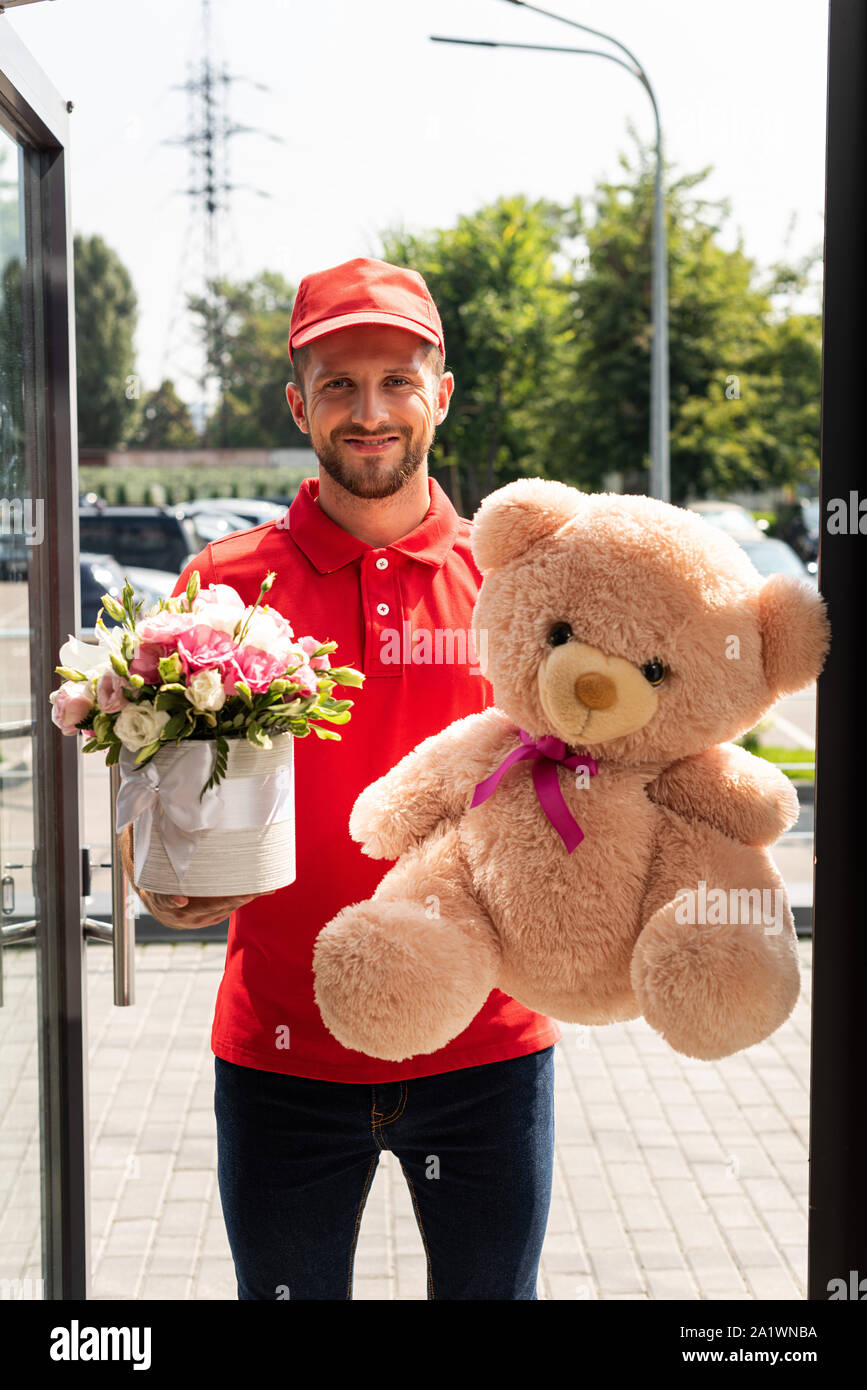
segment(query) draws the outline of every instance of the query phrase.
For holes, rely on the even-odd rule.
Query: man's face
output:
[[[287,385],[287,395],[296,423],[309,437],[321,466],[346,491],[363,498],[386,497],[400,490],[424,462],[438,426],[445,417],[455,378],[446,372],[438,383],[428,359],[430,344],[417,335],[391,325],[362,325],[337,330],[311,343],[304,378],[306,405],[296,385]]]

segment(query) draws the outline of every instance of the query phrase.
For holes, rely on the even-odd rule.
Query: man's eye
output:
[[[339,379],[335,379],[326,383],[326,388],[337,385],[338,386],[346,383],[347,379],[343,378]]]
[[[396,381],[406,383],[408,384],[408,378],[395,376],[388,379],[393,382]]]

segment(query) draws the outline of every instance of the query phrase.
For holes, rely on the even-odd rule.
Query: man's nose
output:
[[[374,431],[382,422],[388,420],[388,403],[386,397],[376,385],[367,386],[359,386],[354,394],[351,413],[352,422],[370,432]]]

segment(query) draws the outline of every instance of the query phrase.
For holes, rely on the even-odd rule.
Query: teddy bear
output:
[[[314,949],[315,996],[324,1023],[343,1046],[393,1062],[436,1051],[464,1031],[494,988],[561,1022],[601,1025],[642,1017],[675,1051],[698,1060],[720,1059],[764,1040],[788,1018],[801,989],[796,937],[785,886],[767,848],[798,819],[797,795],[781,771],[732,742],[758,723],[778,699],[815,681],[831,641],[825,604],[811,581],[777,573],[763,579],[736,540],[695,513],[646,496],[585,493],[558,481],[524,477],[486,496],[473,519],[471,550],[482,577],[471,623],[495,703],[427,738],[357,797],[348,830],[367,856],[394,861],[368,900],[346,906],[319,932]]]

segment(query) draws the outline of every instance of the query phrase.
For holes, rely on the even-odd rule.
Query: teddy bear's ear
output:
[[[474,515],[471,536],[472,553],[479,569],[484,573],[501,566],[516,558],[537,541],[551,534],[579,511],[583,495],[578,490],[555,480],[525,478],[509,483],[486,497]]]
[[[777,698],[800,691],[813,682],[821,671],[830,643],[830,628],[824,600],[810,582],[789,575],[775,574],[766,579],[759,593],[759,611],[762,636],[764,669],[773,697]]]

